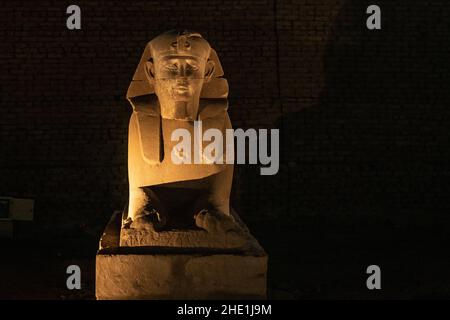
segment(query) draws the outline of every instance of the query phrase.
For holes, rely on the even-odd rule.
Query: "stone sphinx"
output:
[[[150,41],[145,49],[128,91],[127,97],[133,108],[129,129],[129,152],[128,157],[129,179],[129,201],[127,214],[123,224],[122,243],[128,245],[141,245],[154,244],[155,232],[189,230],[191,232],[170,234],[175,238],[193,245],[220,246],[235,246],[245,241],[245,232],[230,214],[229,200],[233,175],[233,164],[175,164],[170,157],[177,142],[171,140],[172,132],[178,128],[184,128],[190,131],[194,130],[193,121],[201,121],[203,130],[214,128],[224,131],[232,126],[227,111],[228,85],[217,55],[204,38],[198,33],[169,31]],[[169,241],[160,245],[171,245],[174,241]],[[210,234],[198,232],[202,230]]]
[[[129,126],[128,143],[129,202],[124,212],[116,211],[101,238],[96,260],[96,295],[98,299],[217,298],[265,298],[266,291],[267,255],[247,228],[230,206],[230,194],[233,176],[233,164],[203,162],[194,164],[175,164],[171,155],[185,157],[187,151],[174,148],[177,142],[171,140],[174,130],[184,128],[190,132],[195,129],[194,122],[201,121],[203,129],[214,128],[223,132],[232,127],[227,111],[228,86],[217,54],[199,33],[170,31],[155,38],[147,44],[126,95],[133,108]],[[197,153],[195,145],[191,151]],[[197,140],[193,145],[203,143]]]

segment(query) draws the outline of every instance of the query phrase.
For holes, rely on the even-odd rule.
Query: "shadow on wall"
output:
[[[341,9],[332,27],[324,57],[325,87],[316,105],[291,113],[285,113],[274,126],[281,129],[280,170],[277,176],[253,179],[259,169],[239,170],[239,176],[244,182],[240,191],[242,204],[248,199],[260,198],[258,203],[246,203],[244,211],[252,210],[249,215],[274,217],[325,214],[365,215],[372,214],[409,223],[428,221],[433,224],[442,224],[450,205],[447,199],[450,189],[450,157],[448,121],[450,116],[448,105],[450,93],[445,86],[449,83],[450,71],[447,40],[450,35],[448,16],[450,5],[442,0],[431,5],[415,1],[377,2],[382,11],[382,30],[371,31],[366,28],[366,9],[369,4],[349,0]],[[260,193],[257,198],[251,193]]]

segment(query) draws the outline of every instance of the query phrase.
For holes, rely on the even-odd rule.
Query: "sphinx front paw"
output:
[[[228,232],[237,231],[240,229],[232,217],[224,214],[217,211],[211,211],[207,209],[200,210],[195,216],[195,220],[196,226],[214,234],[223,234]]]
[[[129,219],[132,221],[128,221],[129,228],[136,229],[140,229],[156,231],[160,231],[166,226],[167,222],[167,216],[156,210],[157,209],[146,209],[139,213],[134,216],[134,218],[128,218],[125,222]]]
[[[210,234],[212,238],[221,243],[226,247],[241,247],[246,245],[248,238],[247,232],[230,216],[217,211],[212,211],[205,209],[203,209],[195,215],[195,222],[197,226]]]

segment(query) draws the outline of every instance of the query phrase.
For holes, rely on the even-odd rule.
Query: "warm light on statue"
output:
[[[225,136],[232,129],[227,110],[228,85],[217,55],[200,33],[169,31],[150,41],[145,49],[128,90],[127,97],[133,108],[129,124],[128,149],[129,203],[121,218],[113,217],[100,243],[100,250],[97,256],[97,297],[102,299],[115,298],[155,298],[163,296],[167,298],[254,297],[265,297],[267,256],[235,212],[230,208],[230,195],[233,176],[233,162],[210,160],[220,150],[222,159],[230,159],[230,147],[223,138],[209,144],[202,139],[211,140],[213,135]],[[184,147],[180,148],[178,140],[173,138],[178,131],[195,138],[184,141]],[[181,257],[168,249],[186,253]],[[194,284],[192,278],[204,279],[200,283]],[[180,159],[187,159],[195,161],[177,161]],[[120,225],[120,236],[116,231]],[[154,252],[153,248],[158,248],[158,253]]]
[[[133,81],[128,92],[128,98],[134,111],[130,121],[129,136],[129,172],[130,194],[127,219],[123,225],[132,229],[148,228],[167,229],[179,229],[194,227],[195,223],[194,218],[201,212],[207,214],[207,220],[214,224],[214,217],[221,214],[229,215],[229,201],[233,171],[233,165],[227,164],[193,165],[180,165],[173,162],[171,156],[175,143],[170,139],[175,129],[183,128],[193,133],[194,121],[201,120],[203,129],[214,128],[224,131],[232,126],[227,113],[227,87],[226,80],[220,77],[223,73],[217,56],[208,43],[197,33],[185,32],[181,34],[177,32],[167,32],[157,37],[148,44],[136,72],[142,77]],[[134,87],[146,86],[135,82],[147,82],[148,92],[135,92]],[[185,189],[198,191],[186,197]],[[173,194],[168,201],[163,201],[164,194]],[[204,87],[207,82],[209,87]]]

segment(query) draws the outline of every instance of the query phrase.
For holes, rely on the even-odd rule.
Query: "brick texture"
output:
[[[65,28],[67,1],[18,1],[2,3],[0,31],[0,195],[36,198],[36,223],[48,226],[88,225],[103,226],[114,209],[123,207],[127,199],[127,126],[131,110],[125,98],[126,91],[146,42],[165,30],[176,28],[199,30],[218,52],[230,85],[230,114],[235,128],[281,128],[281,167],[278,175],[261,177],[257,166],[237,166],[233,202],[244,217],[294,217],[305,214],[375,214],[442,221],[449,209],[449,96],[449,3],[445,1],[375,1],[382,9],[382,30],[370,31],[365,28],[366,8],[371,2],[351,0],[308,0],[170,1],[75,1],[82,8],[82,30],[72,31]]]

